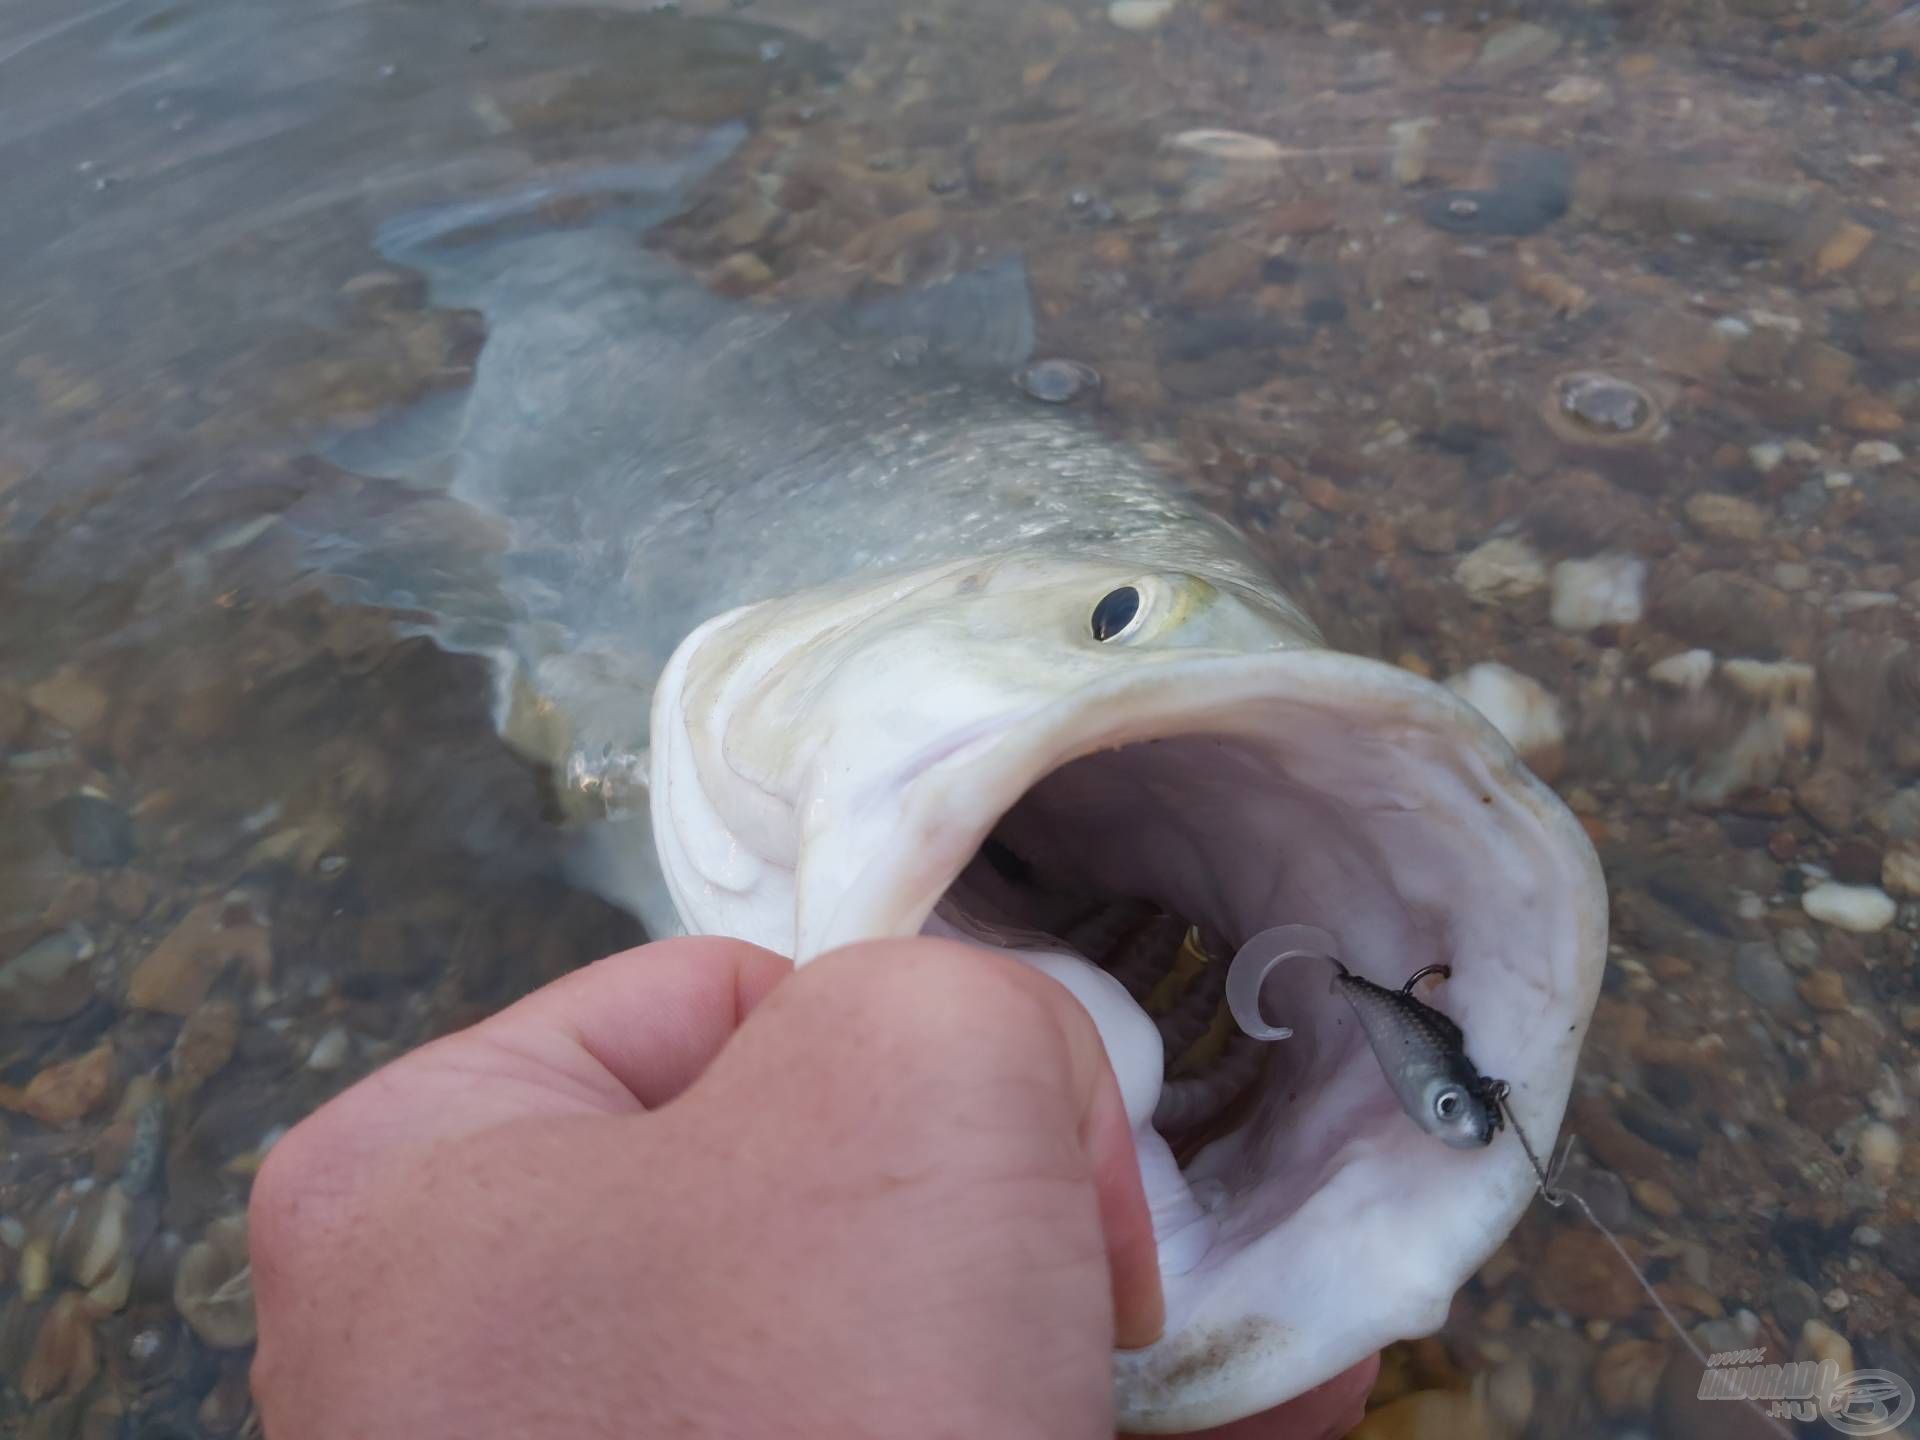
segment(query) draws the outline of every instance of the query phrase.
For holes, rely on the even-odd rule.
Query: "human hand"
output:
[[[745,943],[687,938],[633,950],[577,972],[473,1028],[416,1050],[343,1094],[291,1131],[270,1154],[253,1191],[251,1232],[260,1339],[253,1380],[271,1440],[308,1436],[865,1435],[1111,1435],[1110,1349],[1156,1336],[1161,1304],[1153,1241],[1117,1089],[1090,1019],[1062,987],[1013,960],[937,941],[881,942],[825,956],[803,969]],[[1370,1364],[1312,1392],[1234,1435],[1319,1440],[1356,1420]]]

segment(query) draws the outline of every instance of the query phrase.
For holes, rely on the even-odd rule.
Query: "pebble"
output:
[[[1849,885],[1827,882],[1809,888],[1801,897],[1802,908],[1813,919],[1855,933],[1877,933],[1891,925],[1898,911],[1893,899],[1879,887]]]
[[[1826,1309],[1831,1312],[1838,1313],[1848,1309],[1851,1304],[1851,1295],[1842,1287],[1836,1286],[1822,1296],[1822,1302]]]
[[[1838,973],[1830,970],[1819,970],[1799,980],[1796,989],[1800,997],[1814,1010],[1827,1013],[1841,1012],[1848,1008],[1848,999],[1843,979]]]
[[[1893,1127],[1883,1122],[1873,1121],[1863,1127],[1856,1140],[1856,1151],[1867,1174],[1879,1184],[1889,1184],[1898,1176],[1902,1155],[1902,1142],[1899,1132]]]
[[[235,1349],[251,1344],[255,1337],[255,1317],[244,1217],[235,1215],[215,1221],[202,1238],[182,1254],[174,1282],[174,1306],[203,1341],[214,1349]]]
[[[1413,186],[1425,179],[1433,132],[1439,123],[1432,116],[1393,122],[1387,129],[1394,146],[1390,168],[1394,181],[1402,186]]]
[[[1630,1190],[1635,1202],[1649,1214],[1661,1219],[1674,1219],[1682,1213],[1681,1203],[1670,1188],[1658,1181],[1650,1178],[1631,1182]]]
[[[1122,29],[1138,32],[1148,31],[1158,27],[1170,16],[1176,7],[1175,0],[1113,0],[1106,11],[1110,22]]]
[[[1553,388],[1554,414],[1589,438],[1621,439],[1646,432],[1659,417],[1659,409],[1649,394],[1636,384],[1601,372],[1580,372],[1561,377]]]
[[[1601,555],[1590,559],[1562,561],[1552,571],[1551,623],[1558,629],[1581,634],[1604,626],[1631,625],[1643,618],[1646,562],[1630,555]]]
[[[1906,898],[1920,898],[1920,847],[1905,846],[1888,850],[1883,861],[1881,876],[1882,887],[1891,895]]]
[[[237,1005],[226,999],[215,999],[202,1004],[187,1017],[176,1037],[171,1056],[172,1070],[182,1091],[190,1091],[215,1075],[230,1061],[237,1043],[240,1017]]]
[[[1841,406],[1840,423],[1850,430],[1872,434],[1884,434],[1897,433],[1905,427],[1905,418],[1899,410],[1884,399],[1870,395],[1854,395]]]
[[[1897,464],[1905,458],[1899,446],[1887,441],[1862,441],[1854,446],[1849,455],[1849,463],[1857,469],[1870,470]]]
[[[185,1017],[203,1002],[216,980],[233,963],[245,960],[258,978],[265,978],[270,969],[271,951],[268,933],[243,907],[222,899],[198,905],[136,966],[128,982],[128,1002],[132,1008]]]
[[[1561,80],[1546,92],[1545,97],[1550,103],[1565,106],[1576,106],[1590,104],[1606,98],[1610,93],[1607,84],[1596,77],[1575,75]]]
[[[1759,442],[1750,447],[1748,453],[1750,463],[1762,475],[1769,474],[1781,464],[1786,456],[1786,447],[1778,442]]]
[[[1483,662],[1445,681],[1447,687],[1483,715],[1536,771],[1549,778],[1542,765],[1556,773],[1564,756],[1564,727],[1557,701],[1538,682],[1497,662]]]
[[[344,1027],[336,1026],[328,1030],[314,1043],[306,1062],[309,1069],[324,1072],[335,1070],[345,1063],[350,1053],[350,1035]]]
[[[106,716],[109,702],[106,691],[72,667],[67,667],[28,689],[28,702],[36,712],[53,723],[75,734],[84,735],[95,730]]]
[[[79,1057],[49,1065],[34,1075],[22,1090],[0,1085],[0,1108],[19,1111],[52,1128],[68,1128],[100,1108],[110,1095],[114,1065],[114,1051],[111,1041],[106,1041]]]
[[[1524,541],[1509,537],[1496,537],[1486,541],[1462,558],[1455,567],[1454,577],[1474,602],[1487,605],[1507,603],[1523,599],[1541,589],[1546,583],[1546,570],[1537,552]]]
[[[86,866],[97,868],[117,867],[132,859],[136,851],[132,820],[124,809],[103,795],[90,791],[79,791],[56,803],[47,813],[47,823],[62,851]]]
[[[1016,373],[1016,383],[1022,391],[1034,399],[1051,404],[1065,404],[1100,385],[1099,373],[1085,364],[1067,359],[1052,358],[1036,361]]]
[[[1783,1016],[1799,1013],[1798,994],[1793,976],[1772,941],[1743,942],[1735,951],[1734,976],[1736,985],[1751,998],[1770,1011]]]
[[[1485,305],[1477,304],[1470,304],[1461,307],[1456,314],[1456,322],[1460,329],[1469,335],[1487,335],[1494,329],[1491,313]]]
[[[1800,1342],[1796,1356],[1822,1363],[1831,1360],[1841,1375],[1846,1375],[1855,1369],[1853,1352],[1848,1340],[1820,1319],[1807,1319],[1800,1329]]]
[[[1564,1311],[1577,1320],[1602,1319],[1621,1323],[1633,1317],[1645,1301],[1639,1282],[1602,1235],[1586,1227],[1557,1229],[1549,1240],[1540,1263],[1529,1272],[1528,1282],[1535,1301],[1548,1310]]]
[[[1529,22],[1521,22],[1501,28],[1487,38],[1476,61],[1476,68],[1483,71],[1513,70],[1541,63],[1558,52],[1562,43],[1560,35],[1543,26]]]
[[[92,940],[79,929],[66,929],[37,941],[0,966],[0,1013],[12,1020],[40,1023],[66,1020],[83,1008],[94,992],[91,962],[96,950]]]
[[[1612,1342],[1595,1357],[1588,1382],[1603,1413],[1610,1418],[1619,1419],[1650,1413],[1658,1385],[1668,1359],[1666,1347],[1655,1341],[1630,1338]]]
[[[1815,276],[1823,278],[1849,268],[1860,258],[1874,238],[1875,232],[1869,228],[1850,220],[1842,220],[1835,230],[1820,246],[1813,257],[1812,268]]]
[[[1668,656],[1650,666],[1648,672],[1649,678],[1659,684],[1688,693],[1694,693],[1703,688],[1713,673],[1715,662],[1714,653],[1705,649],[1693,649]]]
[[[99,1355],[84,1296],[71,1290],[58,1297],[46,1313],[24,1366],[17,1377],[20,1391],[31,1404],[43,1404],[58,1396],[81,1394],[99,1371]]]
[[[1734,495],[1709,492],[1694,495],[1686,502],[1685,511],[1690,522],[1708,538],[1753,542],[1764,538],[1769,527],[1769,518],[1766,511],[1749,501]]]

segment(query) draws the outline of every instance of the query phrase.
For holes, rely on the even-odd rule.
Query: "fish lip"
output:
[[[796,878],[797,957],[802,960],[853,941],[916,935],[994,826],[1042,779],[1075,760],[1106,749],[1183,735],[1253,733],[1251,714],[1275,706],[1361,716],[1352,729],[1357,742],[1398,747],[1429,740],[1444,761],[1476,776],[1506,824],[1538,834],[1549,884],[1564,909],[1565,974],[1521,975],[1522,1003],[1568,1021],[1564,1034],[1515,1040],[1529,1061],[1512,1067],[1496,1052],[1488,1072],[1513,1082],[1509,1107],[1537,1148],[1551,1146],[1564,1110],[1606,955],[1607,902],[1598,856],[1580,824],[1479,713],[1439,685],[1381,662],[1324,650],[1169,657],[1087,683],[1053,701],[1017,707],[944,737],[851,789],[801,845],[864,854],[866,862],[813,883],[803,863]],[[1229,1284],[1188,1307],[1170,1291],[1169,1333],[1152,1348],[1115,1354],[1115,1400],[1123,1428],[1138,1433],[1172,1433],[1230,1422],[1278,1404],[1334,1376],[1394,1340],[1428,1332],[1442,1324],[1453,1294],[1505,1238],[1534,1194],[1534,1174],[1514,1142],[1455,1150],[1406,1124],[1425,1150],[1414,1161],[1450,1189],[1432,1232],[1463,1237],[1455,1250],[1406,1269],[1394,1252],[1401,1233],[1375,1225],[1376,1248],[1394,1258],[1369,1267],[1365,1282],[1380,1288],[1376,1308],[1331,1336],[1273,1320],[1247,1284]],[[1248,1266],[1284,1275],[1301,1268],[1271,1243],[1291,1217],[1247,1245]],[[1355,1225],[1329,1196],[1310,1223],[1330,1232]],[[1324,1196],[1314,1188],[1296,1214],[1303,1218]]]

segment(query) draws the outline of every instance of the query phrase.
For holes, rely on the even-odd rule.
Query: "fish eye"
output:
[[[1139,614],[1141,606],[1141,594],[1135,586],[1127,585],[1112,590],[1097,603],[1092,612],[1090,620],[1092,634],[1097,641],[1106,642],[1118,637],[1129,629]]]
[[[1464,1103],[1464,1097],[1457,1088],[1449,1088],[1441,1092],[1434,1101],[1434,1110],[1438,1118],[1450,1121],[1460,1113]]]

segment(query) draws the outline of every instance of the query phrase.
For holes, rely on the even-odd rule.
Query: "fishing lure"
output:
[[[1450,976],[1448,965],[1426,965],[1395,991],[1356,975],[1338,957],[1335,943],[1329,934],[1308,926],[1286,926],[1258,933],[1239,949],[1230,965],[1227,988],[1229,1006],[1241,1028],[1258,1039],[1285,1039],[1292,1030],[1267,1024],[1260,1012],[1259,991],[1274,967],[1294,957],[1320,957],[1336,967],[1333,985],[1349,1002],[1390,1086],[1405,1112],[1427,1133],[1456,1148],[1486,1147],[1503,1127],[1506,1083],[1483,1076],[1466,1053],[1462,1030],[1452,1019],[1414,995],[1415,985],[1431,975]]]

